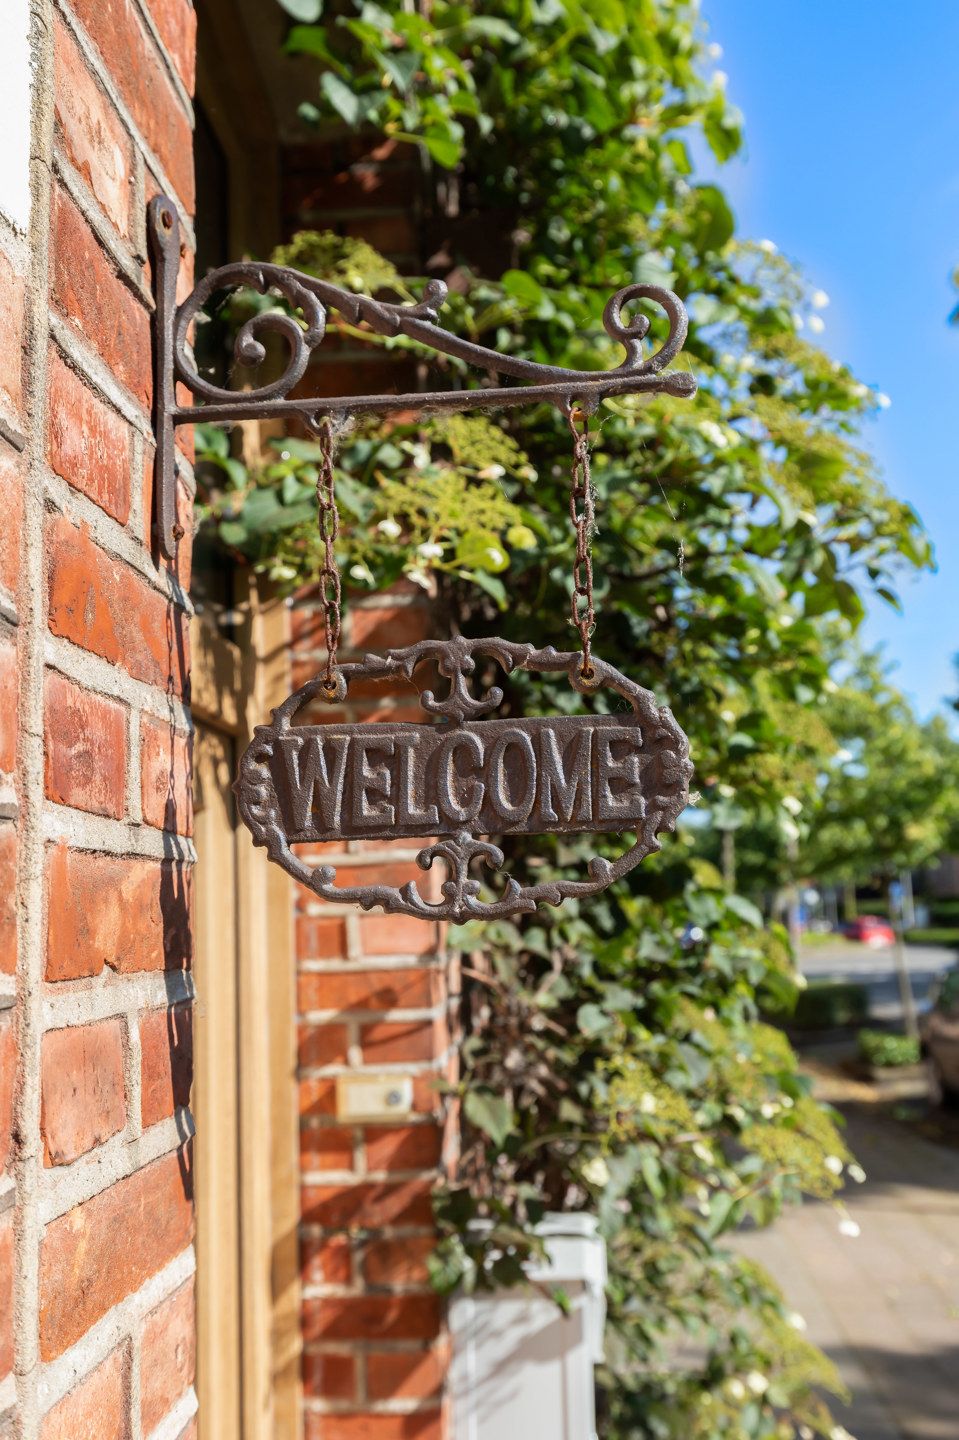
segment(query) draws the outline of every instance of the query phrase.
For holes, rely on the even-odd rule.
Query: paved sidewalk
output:
[[[783,1217],[770,1231],[747,1233],[737,1238],[737,1246],[766,1267],[784,1290],[790,1304],[807,1319],[809,1337],[833,1358],[855,1398],[849,1407],[834,1406],[837,1417],[857,1440],[956,1440],[959,1435],[959,1151],[933,1144],[878,1113],[865,1088],[843,1084],[843,1109],[848,1117],[848,1142],[867,1173],[867,1183],[847,1187],[844,1196],[849,1213],[862,1229],[857,1239],[840,1234],[835,1209],[812,1201]]]

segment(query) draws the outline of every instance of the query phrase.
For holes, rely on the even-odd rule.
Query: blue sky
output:
[[[949,275],[959,263],[959,89],[955,78],[959,48],[959,3],[942,0],[907,8],[878,0],[702,0],[711,40],[724,47],[716,65],[728,74],[728,93],[746,114],[746,157],[723,167],[722,180],[745,236],[772,239],[830,298],[822,344],[866,381],[888,394],[893,404],[865,427],[865,436],[892,491],[915,506],[937,546],[937,572],[900,584],[906,614],[899,616],[877,601],[864,628],[867,644],[882,642],[898,683],[926,715],[959,689],[951,659],[959,644],[959,329],[946,325],[955,297]]]

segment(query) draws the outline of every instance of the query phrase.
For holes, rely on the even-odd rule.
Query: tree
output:
[[[596,429],[593,465],[598,517],[596,649],[668,700],[689,735],[706,802],[727,786],[744,806],[773,808],[817,773],[833,635],[849,640],[870,587],[892,602],[896,566],[926,564],[929,550],[915,515],[883,487],[856,438],[876,396],[802,337],[798,320],[809,307],[804,282],[769,243],[740,241],[723,191],[696,178],[690,135],[724,161],[740,147],[740,119],[710,70],[705,37],[688,0],[500,0],[493,6],[346,3],[328,17],[290,28],[288,48],[318,61],[311,115],[422,148],[431,204],[428,224],[467,277],[447,313],[451,328],[535,359],[582,369],[618,363],[618,350],[597,322],[609,293],[634,279],[669,284],[688,302],[692,319],[687,352],[701,386],[696,401],[609,402]],[[464,1053],[467,1130],[461,1169],[439,1204],[448,1239],[434,1261],[438,1285],[507,1283],[517,1277],[544,1209],[597,1208],[611,1249],[610,1340],[603,1433],[619,1436],[772,1437],[832,1424],[813,1387],[837,1378],[794,1329],[774,1285],[724,1249],[723,1236],[747,1214],[764,1224],[802,1191],[830,1197],[847,1154],[829,1116],[811,1101],[785,1040],[758,1021],[759,998],[792,990],[788,948],[681,836],[587,913],[572,906],[453,938],[482,957],[472,968],[473,1032]],[[569,437],[561,416],[546,408],[531,415],[362,426],[341,441],[337,477],[346,519],[341,560],[359,587],[382,585],[404,572],[431,589],[459,626],[570,647]],[[208,499],[222,537],[291,588],[315,577],[318,555],[308,498],[314,455],[301,442],[248,476],[218,440],[204,453],[221,474]],[[299,237],[295,262],[327,273],[338,264],[356,287],[399,284],[377,259],[327,235]],[[587,841],[510,845],[515,871],[583,858]],[[511,678],[506,699],[512,710],[579,703],[560,687]],[[668,1365],[664,1356],[686,1332],[706,1337],[703,1361]],[[320,12],[306,0],[284,0],[297,17]],[[481,1214],[495,1222],[480,1240],[469,1223]],[[451,383],[465,379],[452,361],[437,371]]]

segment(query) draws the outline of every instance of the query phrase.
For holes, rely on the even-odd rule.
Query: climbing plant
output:
[[[593,423],[599,652],[668,700],[691,739],[701,810],[732,804],[779,816],[784,797],[805,797],[834,744],[824,711],[831,663],[861,621],[867,591],[895,605],[896,570],[928,563],[929,548],[916,516],[884,487],[859,436],[882,399],[814,343],[824,300],[768,241],[743,240],[721,186],[697,173],[702,154],[725,162],[741,147],[741,126],[692,0],[498,0],[494,5],[281,1],[291,17],[287,49],[315,60],[316,85],[301,109],[307,121],[417,148],[424,162],[430,226],[459,281],[445,321],[462,335],[538,360],[583,369],[618,363],[620,356],[598,321],[610,291],[640,279],[674,287],[691,310],[687,356],[701,387],[695,400],[609,401]],[[803,1192],[834,1203],[844,1173],[857,1173],[831,1115],[812,1100],[785,1039],[760,1020],[763,999],[781,1010],[797,987],[785,940],[697,854],[688,827],[602,901],[452,935],[465,956],[472,1026],[463,1053],[464,1150],[460,1167],[436,1202],[443,1239],[433,1263],[438,1288],[513,1283],[538,1245],[534,1225],[547,1210],[588,1209],[598,1214],[610,1248],[610,1315],[601,1432],[612,1440],[830,1435],[833,1425],[821,1391],[842,1387],[768,1277],[736,1256],[727,1239],[745,1217],[763,1225]],[[546,410],[450,421],[363,422],[340,437],[337,482],[345,517],[341,558],[352,584],[370,589],[410,576],[462,627],[569,647],[568,437],[561,416]],[[314,451],[306,440],[276,439],[259,468],[243,468],[223,437],[206,431],[199,447],[208,521],[222,539],[291,590],[315,578]],[[308,233],[279,257],[358,289],[414,293],[370,247]],[[513,869],[574,861],[587,845],[573,836],[533,855],[513,843]],[[544,696],[513,680],[509,705],[573,703],[559,687]],[[452,361],[436,381],[465,382]],[[402,353],[408,341],[366,339]]]

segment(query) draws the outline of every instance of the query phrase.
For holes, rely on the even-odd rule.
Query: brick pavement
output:
[[[808,1336],[832,1356],[854,1396],[850,1407],[834,1406],[837,1418],[857,1440],[955,1440],[959,1433],[959,1150],[932,1143],[858,1098],[850,1101],[847,1087],[845,1103],[849,1144],[867,1173],[867,1181],[844,1192],[849,1213],[862,1229],[855,1239],[839,1232],[839,1217],[831,1206],[812,1201],[783,1217],[771,1230],[737,1236],[737,1247],[767,1268],[808,1323]]]

